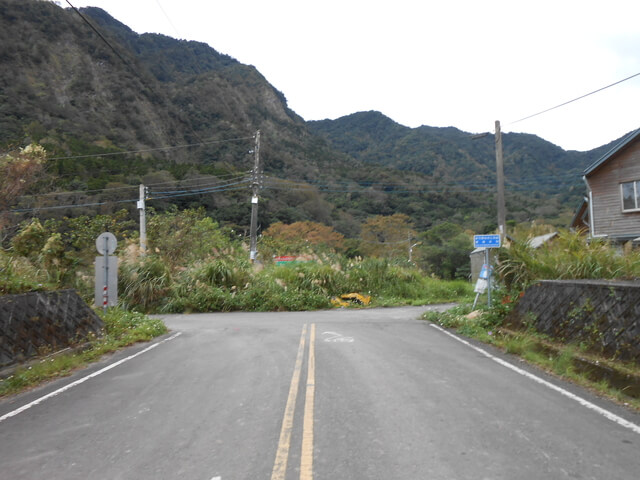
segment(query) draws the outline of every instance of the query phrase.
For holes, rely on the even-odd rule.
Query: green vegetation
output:
[[[451,127],[443,128],[429,127],[409,128],[396,123],[379,112],[369,111],[356,113],[338,119],[309,122],[311,131],[325,138],[332,147],[371,166],[391,167],[396,170],[428,175],[420,182],[427,185],[425,193],[418,201],[409,192],[405,206],[399,206],[394,212],[408,214],[421,229],[435,225],[434,217],[440,221],[448,220],[480,233],[486,233],[495,227],[490,220],[494,215],[483,215],[492,209],[492,205],[486,202],[486,192],[495,185],[495,143],[491,135],[474,141],[470,134]],[[507,191],[507,207],[511,220],[522,222],[534,218],[542,218],[557,225],[566,225],[570,219],[566,214],[568,204],[573,208],[579,201],[584,190],[579,182],[579,175],[588,163],[595,160],[603,153],[602,149],[582,153],[566,151],[533,135],[511,133],[504,135],[505,175],[510,185]],[[388,191],[413,190],[417,187],[405,178],[404,184],[388,187]],[[414,214],[420,209],[420,217]]]
[[[471,315],[471,305],[461,305],[443,313],[429,312],[425,313],[423,318],[447,328],[452,328],[462,335],[496,346],[505,352],[519,357],[549,372],[578,384],[640,411],[640,392],[638,388],[630,392],[628,382],[634,378],[640,382],[640,366],[634,363],[626,363],[605,358],[586,351],[583,346],[560,343],[532,330],[519,331],[515,332],[502,327],[502,320],[508,309],[503,304],[490,311],[483,306],[478,315]]]
[[[248,260],[246,238],[238,235],[232,229],[221,227],[201,209],[178,210],[174,208],[162,213],[149,211],[147,228],[149,251],[143,256],[139,250],[136,228],[125,209],[112,215],[86,216],[41,222],[36,219],[24,223],[12,239],[10,249],[0,251],[2,293],[17,293],[38,289],[74,288],[89,302],[93,302],[93,260],[95,256],[95,239],[104,228],[112,231],[119,239],[119,301],[128,310],[169,313],[247,310],[252,311],[304,310],[331,308],[331,298],[356,291],[373,297],[373,305],[384,306],[458,301],[462,298],[472,298],[471,285],[465,281],[444,281],[431,276],[404,258],[404,249],[397,250],[400,257],[349,257],[343,253],[342,237],[329,227],[311,222],[300,222],[290,225],[279,224],[264,232],[259,245],[261,262],[253,266]],[[277,265],[271,258],[283,254],[296,256],[298,260],[290,265]],[[378,223],[384,225],[384,217]]]
[[[448,222],[444,222],[424,232],[420,237],[421,242],[417,250],[417,262],[425,269],[444,279],[468,279],[470,275],[470,267],[469,254],[473,249],[472,232],[466,232],[458,225]]]
[[[624,253],[619,251],[603,240],[590,239],[578,233],[564,230],[552,242],[537,249],[531,248],[526,241],[526,237],[516,241],[508,248],[500,249],[498,273],[508,289],[521,291],[534,281],[540,279],[629,279],[640,278],[640,251],[627,249]]]
[[[106,314],[101,313],[105,327],[103,336],[89,339],[86,345],[74,350],[55,355],[42,357],[18,368],[12,375],[0,380],[0,397],[18,392],[35,385],[54,378],[65,376],[106,354],[141,341],[148,341],[167,332],[167,328],[162,321],[150,318],[140,313],[130,312],[115,308],[110,308]]]
[[[289,109],[285,98],[253,67],[244,65],[204,44],[153,34],[139,35],[97,7],[81,10],[119,53],[115,55],[74,11],[36,0],[3,0],[0,18],[1,98],[0,123],[0,151],[37,142],[50,153],[37,184],[0,209],[26,210],[23,216],[12,215],[13,220],[24,220],[40,209],[37,214],[43,219],[113,213],[124,206],[135,215],[136,187],[141,183],[151,186],[152,204],[159,212],[170,208],[170,203],[155,192],[192,188],[196,179],[204,183],[244,174],[252,165],[253,133],[262,131],[261,161],[266,177],[261,195],[260,224],[263,231],[277,223],[314,222],[329,226],[347,239],[359,237],[363,226],[374,216],[406,215],[416,232],[424,232],[446,221],[481,234],[494,230],[494,142],[490,136],[474,142],[468,133],[452,128],[406,128],[377,112],[363,112],[332,121],[306,122]],[[591,152],[567,152],[533,135],[504,134],[507,204],[511,219],[518,222],[541,217],[562,225],[584,191],[578,173],[600,155],[606,146]],[[179,210],[201,207],[222,225],[243,229],[249,225],[248,189],[237,187],[171,199]],[[449,265],[434,273],[443,278],[461,278],[467,273]]]
[[[331,297],[353,291],[373,296],[373,305],[421,304],[470,298],[468,253],[472,234],[494,231],[494,142],[491,136],[475,141],[457,128],[403,127],[378,112],[364,112],[333,120],[307,123],[288,108],[284,95],[268,83],[257,70],[200,43],[183,41],[156,34],[137,34],[98,8],[83,10],[120,53],[117,57],[71,10],[36,0],[4,0],[0,7],[0,85],[0,295],[43,289],[74,288],[91,303],[96,235],[106,230],[115,234],[119,242],[121,304],[131,311],[154,312],[256,310],[295,310],[329,308]],[[590,152],[567,152],[533,135],[504,134],[505,175],[508,183],[507,208],[512,222],[543,218],[555,225],[565,225],[584,190],[578,174],[611,146],[606,145]],[[639,278],[639,254],[620,255],[607,245],[562,232],[555,246],[533,250],[521,239],[499,253],[499,274],[509,292],[519,292],[537,278]],[[262,131],[260,157],[266,175],[260,201],[260,265],[247,262],[246,237],[249,223],[248,190],[240,181],[252,164],[253,133]],[[148,213],[149,250],[144,257],[139,250],[135,202],[139,183],[152,187]],[[483,337],[499,325],[499,314],[491,312],[477,322],[462,324],[463,332]],[[194,186],[224,184],[230,177],[229,186],[212,192],[163,199],[163,190],[194,190]],[[285,266],[273,265],[273,255],[296,255],[302,263]]]
[[[141,312],[173,313],[225,311],[294,311],[332,308],[332,297],[354,292],[373,296],[372,306],[416,305],[472,299],[471,285],[464,281],[443,281],[428,275],[402,258],[351,258],[335,250],[342,248],[342,237],[329,227],[309,222],[292,226],[279,225],[260,239],[259,250],[264,262],[253,265],[248,262],[246,239],[237,235],[233,229],[219,227],[202,209],[179,211],[175,208],[163,213],[149,212],[147,229],[149,250],[145,256],[139,251],[136,227],[125,210],[110,215],[86,216],[41,222],[37,219],[23,223],[10,241],[11,249],[0,249],[0,294],[67,288],[75,288],[88,303],[93,303],[93,259],[95,255],[95,238],[105,228],[118,236],[120,308],[109,309],[105,316],[105,337],[90,340],[87,349],[33,362],[0,383],[0,395],[13,393],[50,378],[65,375],[106,353],[139,341],[146,341],[167,331],[162,322],[145,317]],[[285,265],[276,265],[271,256],[296,254],[300,261]]]
[[[537,249],[532,248],[526,244],[529,237],[548,232],[548,227],[535,226],[531,228],[514,231],[515,241],[507,248],[500,249],[498,256],[497,280],[499,288],[494,294],[493,308],[482,306],[475,312],[471,313],[471,305],[463,304],[443,313],[429,312],[423,317],[446,328],[455,329],[461,334],[496,346],[506,352],[515,355],[548,371],[624,403],[640,411],[640,366],[632,362],[626,362],[604,357],[591,349],[588,343],[567,344],[538,333],[531,327],[516,331],[505,327],[505,319],[526,287],[538,279],[631,279],[640,277],[640,252],[626,248],[621,251],[602,241],[594,240],[589,241],[578,233],[563,231],[550,243]]]
[[[124,262],[122,270],[123,302],[131,308],[170,313],[244,310],[249,311],[276,311],[309,310],[331,308],[331,298],[345,293],[358,292],[373,296],[373,305],[383,306],[448,302],[471,297],[471,287],[467,281],[445,282],[425,275],[413,266],[383,259],[350,259],[336,253],[328,253],[326,244],[317,251],[311,247],[301,256],[303,260],[289,265],[278,265],[268,259],[260,266],[251,266],[240,243],[229,242],[218,246],[219,250],[230,253],[223,255],[212,255],[171,270],[161,253],[150,255],[140,262]]]

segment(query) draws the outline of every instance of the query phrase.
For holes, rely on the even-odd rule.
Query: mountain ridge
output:
[[[404,127],[379,112],[359,112],[333,120],[307,121],[288,107],[285,95],[272,86],[254,66],[247,66],[201,42],[178,40],[161,34],[137,33],[99,8],[91,7],[80,10],[111,44],[107,46],[74,11],[39,1],[0,0],[0,136],[0,144],[6,146],[41,141],[55,159],[49,164],[49,187],[56,191],[75,189],[99,190],[160,181],[177,183],[200,176],[215,178],[248,170],[252,165],[253,134],[260,129],[263,141],[260,152],[265,174],[275,180],[265,181],[260,220],[263,228],[276,221],[312,220],[328,224],[348,235],[357,235],[360,223],[370,216],[405,212],[420,229],[448,220],[476,230],[491,230],[495,216],[491,193],[495,180],[495,155],[492,135],[476,140],[455,127]],[[566,151],[532,135],[508,133],[504,135],[506,175],[513,187],[507,198],[511,221],[522,222],[541,217],[562,223],[557,211],[567,214],[584,190],[577,181],[553,182],[528,188],[524,182],[543,176],[553,177],[569,173],[575,177],[609,145],[586,153]],[[248,225],[249,215],[245,204],[248,191],[233,191],[173,201],[179,207],[202,206],[221,222],[242,227]],[[133,153],[117,157],[75,159],[79,156],[155,149],[153,153]],[[61,210],[58,215],[73,215],[90,210]],[[518,191],[524,184],[527,189],[523,195]]]

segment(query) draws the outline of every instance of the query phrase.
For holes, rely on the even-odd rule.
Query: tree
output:
[[[9,209],[18,196],[22,195],[35,181],[42,169],[43,164],[46,158],[46,153],[43,147],[39,145],[31,144],[16,151],[9,152],[0,156],[0,234],[9,223],[9,218],[10,214]]]
[[[148,240],[150,250],[172,268],[186,265],[191,262],[208,258],[231,254],[229,242],[220,229],[218,223],[206,215],[204,209],[190,209],[180,210],[173,208],[166,212],[157,214],[149,208],[147,228]]]
[[[414,238],[415,234],[410,218],[404,214],[394,214],[389,216],[375,216],[370,218],[363,224],[361,232],[361,249],[366,255],[389,258],[404,257],[408,255],[409,242]]]
[[[422,244],[418,253],[419,262],[424,269],[444,279],[466,278],[470,273],[470,260],[469,255],[473,248],[471,237],[461,226],[449,222],[445,222],[432,228],[421,235]]]
[[[273,224],[265,231],[263,235],[288,244],[291,248],[300,249],[306,244],[317,245],[325,245],[337,251],[343,247],[344,236],[336,231],[331,227],[319,223],[308,221],[296,222],[289,225],[279,222]]]

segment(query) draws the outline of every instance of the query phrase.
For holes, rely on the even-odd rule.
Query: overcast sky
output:
[[[494,130],[494,120],[501,120],[502,130],[535,134],[568,150],[587,150],[598,147],[640,127],[640,76],[558,109],[519,123],[515,121],[640,73],[640,0],[437,0],[223,0],[70,0],[74,6],[99,6],[138,33],[162,33],[175,38],[201,41],[245,64],[254,65],[273,86],[285,94],[290,108],[307,120],[332,119],[360,111],[376,110],[406,126],[453,126],[472,133]]]

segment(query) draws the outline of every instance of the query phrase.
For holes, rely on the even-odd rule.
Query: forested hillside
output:
[[[287,106],[285,95],[272,86],[254,67],[243,64],[205,44],[154,34],[137,34],[98,8],[81,9],[82,15],[49,2],[33,0],[0,0],[0,148],[7,151],[35,142],[44,146],[49,156],[38,182],[10,205],[14,223],[30,217],[57,217],[110,212],[127,207],[134,219],[138,184],[150,185],[149,205],[157,210],[202,206],[221,224],[244,229],[249,223],[247,172],[253,167],[254,132],[261,130],[260,158],[262,167],[260,223],[262,231],[275,222],[315,221],[329,225],[348,237],[357,237],[365,219],[377,215],[406,214],[416,231],[423,231],[446,221],[480,233],[495,227],[494,172],[495,155],[492,135],[478,140],[454,128],[404,128],[378,112],[357,113],[337,120],[306,122]],[[510,134],[504,135],[508,219],[516,223],[540,218],[557,223],[565,222],[583,192],[578,173],[607,147],[587,153],[567,152],[533,135]]]
[[[313,121],[308,123],[311,130],[327,139],[333,147],[353,157],[368,163],[428,174],[439,180],[466,179],[495,181],[495,135],[476,138],[471,134],[452,127],[443,128],[424,126],[413,128],[401,126],[377,111],[355,113],[335,120]],[[588,152],[565,151],[561,148],[534,135],[513,133],[502,133],[506,180],[515,184],[545,176],[555,177],[580,174],[587,165],[601,156],[611,146],[604,146]],[[552,193],[558,189],[548,188],[547,182],[541,181],[537,186]]]

